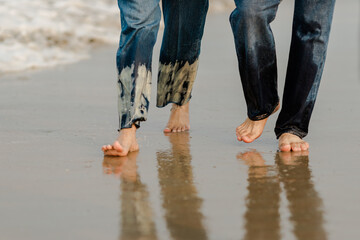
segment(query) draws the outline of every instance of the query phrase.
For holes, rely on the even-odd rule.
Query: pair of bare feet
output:
[[[239,141],[244,141],[242,142],[250,143],[261,136],[268,118],[261,120],[257,121],[253,121],[248,118],[236,129],[236,134]],[[309,149],[309,144],[297,136],[293,134],[289,133],[283,133],[279,138],[279,150],[283,152],[287,152],[292,151],[296,152],[301,151],[305,151]],[[278,105],[273,112],[274,113],[281,107]]]
[[[104,145],[102,149],[105,155],[118,156],[126,156],[130,152],[139,151],[139,146],[136,139],[136,128],[134,124],[131,128],[123,129],[120,132],[116,141],[111,145]],[[168,123],[164,131],[166,133],[186,131],[190,129],[189,118],[189,103],[182,106],[173,105]],[[248,118],[236,129],[236,134],[239,141],[242,141],[247,143],[251,143],[261,135],[263,131],[268,118],[257,121],[253,121]],[[296,151],[307,151],[310,145],[297,136],[289,133],[283,133],[279,139],[279,150],[283,152]],[[274,113],[280,108],[279,104],[273,112]]]
[[[136,128],[133,124],[131,128],[123,129],[120,131],[118,137],[115,142],[111,145],[103,145],[102,149],[105,155],[116,156],[124,156],[128,155],[128,153],[140,150],[136,138]],[[175,104],[172,105],[171,111],[168,123],[165,129],[164,128],[164,133],[179,132],[187,131],[190,129],[189,118],[189,102],[183,106],[179,106]]]

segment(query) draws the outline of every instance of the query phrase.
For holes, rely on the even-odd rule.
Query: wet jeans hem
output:
[[[273,114],[276,108],[279,104],[281,102],[277,101],[275,105],[272,105],[274,106],[270,109],[272,110],[268,112],[270,113],[266,113],[259,115],[258,115],[254,117],[250,117],[248,116],[249,119],[253,121],[258,121],[268,118],[269,116]]]
[[[140,122],[143,121],[147,121],[143,118],[139,118],[141,119],[136,119],[129,123],[120,127],[117,131],[119,132],[123,129],[127,129],[132,128],[133,123],[137,129],[140,128]]]
[[[173,104],[177,104],[175,105],[181,106],[185,105],[190,101],[191,97],[190,98],[185,100],[186,101],[174,101],[170,100],[162,103],[161,104],[157,103],[156,106],[158,108],[162,108],[167,106],[167,105],[172,103]]]

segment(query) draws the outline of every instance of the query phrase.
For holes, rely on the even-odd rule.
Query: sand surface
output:
[[[116,45],[94,50],[92,59],[75,64],[43,71],[0,77],[0,239],[8,240],[19,239],[78,239],[269,239],[357,239],[360,235],[358,224],[360,213],[360,174],[360,128],[359,29],[359,0],[337,2],[325,69],[307,140],[311,145],[310,156],[282,155],[277,153],[277,144],[273,130],[277,114],[269,120],[261,139],[251,144],[238,143],[233,130],[245,117],[246,110],[239,78],[231,31],[228,22],[228,13],[209,16],[205,31],[199,70],[190,106],[191,132],[166,136],[161,132],[168,118],[169,108],[155,109],[156,73],[153,77],[152,102],[148,121],[142,125],[138,135],[141,151],[126,158],[104,158],[100,149],[103,144],[111,143],[116,136],[117,123],[115,54]],[[292,5],[289,1],[282,4],[273,26],[278,51],[279,93],[282,94],[290,38]],[[159,47],[159,40],[154,53],[154,72],[156,72]]]

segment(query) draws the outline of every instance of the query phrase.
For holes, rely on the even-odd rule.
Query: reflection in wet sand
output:
[[[313,239],[320,240],[327,239],[327,236],[323,226],[324,220],[322,207],[323,205],[322,200],[317,192],[311,179],[311,172],[309,168],[309,158],[307,154],[303,155],[300,153],[278,153],[275,158],[276,163],[279,169],[280,181],[283,182],[291,214],[290,220],[294,225],[293,232],[297,239]]]
[[[135,240],[146,239],[148,240],[157,239],[156,234],[156,230],[153,218],[152,210],[149,204],[149,194],[146,185],[141,182],[140,177],[137,172],[136,157],[138,153],[134,152],[125,157],[109,157],[105,156],[103,162],[104,172],[107,174],[113,174],[121,178],[121,216],[122,222],[121,231],[119,239],[124,240]]]
[[[191,156],[189,146],[189,132],[184,132],[182,133],[173,133],[168,135],[172,148],[165,151],[161,151],[157,152],[159,182],[163,199],[163,207],[165,210],[165,217],[168,228],[173,239],[197,239],[195,240],[207,239],[207,235],[203,223],[203,216],[201,212],[202,199],[198,197],[196,188],[193,182],[193,176],[191,162],[192,157]]]
[[[265,165],[265,162],[260,153],[253,151],[241,154],[238,154],[238,158],[243,160],[245,164],[249,166],[248,173],[248,195],[246,199],[246,207],[247,209],[244,217],[246,221],[245,226],[246,231],[245,240],[267,239],[269,240],[280,239],[280,216],[279,212],[280,196],[280,184],[278,180],[276,166],[269,166]]]
[[[266,165],[264,160],[260,153],[253,151],[238,154],[237,158],[243,160],[249,167],[248,187],[249,193],[247,197],[247,210],[244,216],[246,223],[245,222],[246,235],[244,239],[281,239],[280,232],[280,216],[279,211],[280,187],[280,183],[283,183],[289,205],[290,215],[290,219],[293,224],[293,232],[296,238],[300,240],[304,239],[309,240],[314,239],[319,240],[328,239],[323,226],[324,222],[322,207],[322,201],[315,189],[311,177],[311,172],[308,165],[309,161],[308,152],[288,153],[277,153],[275,157],[276,165]]]

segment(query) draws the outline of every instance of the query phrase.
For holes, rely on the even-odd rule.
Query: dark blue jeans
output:
[[[118,101],[120,129],[129,128],[134,124],[139,128],[141,122],[146,120],[149,106],[151,85],[152,68],[151,70],[153,48],[156,41],[161,15],[159,0],[118,0],[118,5],[120,9],[122,28],[119,47],[117,54],[117,62],[119,94]],[[205,20],[208,8],[208,0],[163,0],[162,4],[165,26],[161,50],[158,76],[157,107],[163,107],[170,103],[174,103],[181,106],[189,101],[198,66],[198,60],[200,52],[200,45],[203,34]]]
[[[325,61],[327,47],[335,2],[335,0],[295,0],[295,6],[293,22],[292,37],[283,97],[282,108],[276,124],[275,131],[277,137],[284,133],[291,133],[303,138],[308,134],[308,126],[316,98]],[[254,121],[266,118],[273,112],[279,102],[277,90],[277,72],[275,44],[270,24],[274,19],[281,0],[235,0],[236,6],[230,17],[230,21],[234,36],[240,74],[247,106],[248,117]]]

